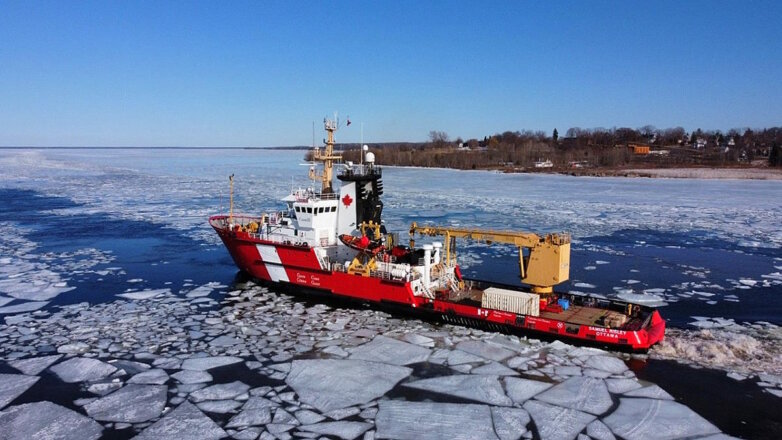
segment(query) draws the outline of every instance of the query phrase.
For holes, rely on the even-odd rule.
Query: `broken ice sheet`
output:
[[[497,376],[483,375],[458,375],[438,377],[420,380],[403,384],[406,387],[449,395],[484,403],[501,406],[510,406],[513,402],[505,394]]]
[[[221,429],[218,425],[189,402],[185,401],[158,421],[153,424],[142,431],[134,440],[180,440],[189,439],[216,440],[226,437],[227,433]]]
[[[522,407],[529,412],[538,429],[538,433],[542,440],[568,440],[573,439],[591,422],[597,418],[593,415],[572,409],[568,409],[532,400],[528,400]]]
[[[117,296],[127,299],[136,300],[144,300],[154,298],[161,295],[166,295],[171,293],[170,287],[164,289],[146,290],[129,292],[120,294],[117,294]]]
[[[349,359],[364,360],[395,365],[407,365],[426,361],[431,353],[430,349],[413,344],[401,341],[381,335],[377,335],[373,340],[354,349]]]
[[[377,429],[377,438],[408,440],[435,438],[461,440],[486,439],[497,439],[492,421],[492,415],[489,406],[476,404],[465,404],[426,402],[389,401],[379,401],[379,409],[375,421]]]
[[[314,359],[316,360],[296,360],[292,362],[291,370],[285,381],[297,393],[301,401],[309,404],[323,412],[369,402],[385,394],[400,381],[412,374],[412,369],[404,367],[360,360]]]
[[[358,437],[373,426],[371,423],[348,421],[337,421],[333,422],[326,422],[309,425],[301,426],[297,429],[301,431],[310,432],[323,435],[328,435],[338,437],[342,439],[354,439]]]
[[[56,374],[62,381],[70,383],[99,380],[115,372],[116,368],[110,364],[91,358],[77,358],[69,359],[51,367],[50,370]]]
[[[31,301],[18,304],[8,306],[0,307],[0,314],[6,314],[27,312],[39,310],[47,305],[50,301]]]
[[[35,384],[40,378],[36,376],[31,376],[16,374],[0,374],[0,410]]]
[[[686,438],[703,436],[720,432],[716,427],[688,408],[681,404],[673,401],[642,398],[620,398],[620,403],[617,409],[602,420],[616,435],[629,440],[636,440],[652,438]]]
[[[53,439],[64,440],[94,440],[101,437],[103,429],[101,425],[79,413],[50,402],[45,401],[25,404],[11,407],[0,413],[0,437],[9,440]]]
[[[480,341],[469,340],[458,343],[456,347],[459,350],[479,356],[483,358],[495,361],[502,361],[516,354],[516,353],[512,351],[491,343]]]
[[[239,381],[234,381],[234,382],[222,384],[216,384],[196,391],[190,394],[191,401],[196,402],[201,402],[209,400],[219,400],[232,399],[247,392],[251,388],[247,385]]]
[[[84,407],[89,416],[97,420],[114,422],[135,423],[144,422],[158,417],[164,409],[167,395],[167,387],[162,385],[151,385],[129,384],[115,392],[90,403]]]
[[[492,407],[491,409],[495,430],[500,440],[517,440],[528,431],[526,427],[530,420],[530,416],[524,409],[516,408]]]
[[[182,370],[206,371],[207,370],[232,364],[242,362],[242,358],[231,356],[213,356],[209,357],[189,358],[184,361],[181,366]]]
[[[511,377],[507,377],[503,379],[506,387],[508,396],[516,403],[523,403],[538,394],[550,388],[554,384],[521,378]]]
[[[63,356],[58,354],[59,355],[54,355],[10,361],[7,363],[12,367],[21,372],[28,375],[37,375]]]
[[[597,415],[605,413],[614,404],[603,380],[589,377],[573,377],[537,395],[535,399],[559,406],[586,412]]]

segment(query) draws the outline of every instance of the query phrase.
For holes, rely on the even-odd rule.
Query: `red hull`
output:
[[[391,303],[437,314],[449,321],[467,320],[493,324],[508,328],[529,330],[559,337],[644,351],[664,338],[665,322],[656,310],[652,312],[648,325],[644,328],[634,331],[568,323],[557,320],[523,315],[434,299],[430,299],[414,295],[410,283],[386,280],[341,272],[326,271],[322,269],[314,249],[307,246],[271,242],[258,239],[248,233],[220,228],[213,225],[238,268],[261,280],[320,290],[337,296],[379,303]],[[266,252],[266,259],[261,249],[274,251]]]

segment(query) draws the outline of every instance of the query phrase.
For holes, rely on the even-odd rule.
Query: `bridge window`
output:
[[[337,208],[336,206],[332,206],[331,208],[331,212],[336,212]]]

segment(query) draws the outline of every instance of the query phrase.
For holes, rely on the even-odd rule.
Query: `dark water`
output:
[[[77,288],[53,299],[50,306],[78,303],[85,301],[93,304],[115,300],[114,296],[127,290],[170,288],[174,293],[186,287],[203,284],[217,280],[228,282],[233,279],[236,271],[230,258],[221,246],[206,246],[201,242],[192,239],[182,232],[146,222],[114,219],[103,214],[85,213],[75,209],[76,215],[51,215],[52,209],[76,208],[80,206],[67,199],[49,196],[26,190],[0,189],[0,199],[4,202],[0,210],[0,221],[13,222],[31,231],[23,233],[27,238],[38,243],[37,254],[71,252],[86,248],[93,248],[110,253],[113,258],[112,262],[99,264],[86,273],[64,274],[69,278],[68,285]],[[108,268],[122,268],[105,275],[96,273]],[[140,279],[144,281],[129,283],[127,281]]]
[[[754,380],[737,381],[726,379],[724,372],[707,369],[695,369],[670,361],[653,360],[633,367],[638,378],[656,383],[662,387],[678,401],[692,409],[713,423],[724,432],[741,438],[777,440],[782,438],[782,413],[779,398],[761,390]]]

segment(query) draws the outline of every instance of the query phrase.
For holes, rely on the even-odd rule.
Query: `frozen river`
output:
[[[339,304],[319,305],[273,292],[242,279],[205,219],[228,208],[228,175],[235,174],[237,210],[252,213],[275,208],[292,187],[308,186],[302,151],[65,149],[61,150],[0,150],[0,333],[0,432],[12,432],[10,438],[28,438],[57,419],[63,432],[83,432],[72,438],[187,438],[186,432],[203,432],[206,438],[306,438],[324,435],[335,438],[576,438],[580,433],[595,438],[650,438],[662,431],[671,438],[704,437],[723,431],[742,437],[775,438],[782,434],[782,419],[772,411],[782,399],[782,251],[782,183],[771,181],[730,181],[596,178],[399,168],[384,168],[384,217],[389,230],[406,231],[411,221],[540,232],[566,231],[574,235],[570,280],[563,289],[609,296],[632,296],[659,303],[669,324],[666,342],[642,358],[414,320]],[[514,283],[518,279],[515,250],[481,245],[460,246],[462,266],[470,276]],[[728,412],[715,402],[720,393],[741,393],[737,410]]]

